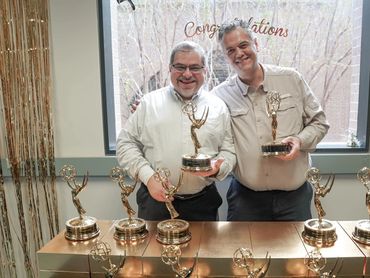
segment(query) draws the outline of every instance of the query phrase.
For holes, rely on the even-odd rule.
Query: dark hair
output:
[[[235,18],[235,19],[227,21],[221,24],[221,25],[218,31],[218,40],[221,44],[223,41],[224,35],[233,31],[238,27],[242,28],[247,34],[250,38],[252,40],[254,39],[254,35],[252,31],[249,27],[250,24],[251,23],[241,19]]]
[[[182,52],[186,52],[193,51],[197,53],[201,56],[201,61],[204,67],[205,64],[206,66],[206,58],[204,49],[198,44],[192,41],[185,41],[178,43],[173,49],[170,56],[170,65],[172,65],[173,64],[176,53],[181,51]]]

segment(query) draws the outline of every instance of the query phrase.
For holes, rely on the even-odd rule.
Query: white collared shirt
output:
[[[146,184],[157,168],[168,168],[171,174],[170,178],[171,184],[177,184],[182,164],[182,155],[187,154],[194,154],[195,152],[190,130],[191,122],[186,114],[181,110],[185,103],[182,99],[174,90],[172,86],[168,86],[147,94],[143,97],[137,109],[130,117],[126,125],[119,134],[117,141],[117,158],[120,165],[129,170],[132,177],[138,172],[140,180]],[[216,178],[218,180],[224,179],[234,168],[236,160],[230,123],[230,116],[226,105],[217,97],[205,91],[200,91],[191,100],[197,105],[196,118],[200,119],[206,106],[209,108],[208,118],[203,126],[195,131],[201,146],[199,153],[207,154],[216,158],[221,157],[225,159]],[[177,193],[181,194],[192,194],[198,192],[211,183],[215,179],[198,177],[185,172],[182,185]]]
[[[255,191],[270,190],[295,190],[305,182],[305,174],[310,165],[309,152],[315,150],[316,146],[326,134],[329,127],[324,113],[318,101],[300,74],[293,69],[269,65],[261,65],[264,72],[264,79],[262,85],[255,90],[245,84],[236,76],[222,83],[212,91],[224,101],[228,107],[231,115],[233,136],[237,157],[237,165],[235,169],[235,175],[239,182]],[[280,141],[289,136],[297,136],[301,141],[301,155],[292,161],[285,161],[272,157],[262,157],[261,145],[272,143],[272,133],[271,120],[268,116],[266,109],[266,92],[276,90],[280,95],[281,101],[277,116],[278,125],[276,141]]]

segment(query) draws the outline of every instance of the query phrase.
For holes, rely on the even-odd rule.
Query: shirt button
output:
[[[267,174],[266,172],[265,176],[269,176],[268,172]]]
[[[261,139],[262,139],[262,136],[258,137]]]

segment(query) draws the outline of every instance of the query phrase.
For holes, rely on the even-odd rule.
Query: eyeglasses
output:
[[[174,70],[178,72],[183,73],[184,73],[188,68],[190,72],[195,73],[200,73],[204,68],[204,66],[198,65],[191,65],[187,66],[182,64],[173,64],[171,65]]]

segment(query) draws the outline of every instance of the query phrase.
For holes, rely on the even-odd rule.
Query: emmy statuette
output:
[[[271,122],[272,132],[272,139],[273,139],[272,143],[266,144],[261,146],[261,151],[262,149],[263,156],[274,156],[285,155],[290,152],[290,145],[288,144],[280,143],[276,142],[276,137],[278,124],[277,119],[277,112],[280,106],[281,99],[280,94],[276,91],[269,91],[266,96],[266,109],[268,116],[272,118],[272,124]]]
[[[63,180],[66,181],[71,190],[72,197],[73,203],[78,211],[79,217],[74,218],[66,221],[66,227],[65,238],[69,240],[76,241],[81,241],[88,240],[95,237],[99,235],[100,230],[96,223],[96,218],[89,216],[85,216],[86,211],[82,206],[78,197],[76,196],[87,186],[88,178],[88,173],[84,176],[82,184],[76,183],[76,179],[77,173],[75,167],[70,165],[64,165],[60,171],[60,176],[62,176]]]
[[[268,251],[266,254],[265,260],[263,264],[262,264],[258,267],[255,266],[255,260],[252,252],[249,248],[241,247],[236,250],[233,255],[233,265],[239,268],[244,269],[245,269],[247,273],[247,277],[254,278],[261,278],[265,277],[269,268],[271,261],[271,256],[268,255]]]
[[[364,220],[359,220],[356,224],[355,229],[352,236],[357,242],[367,245],[370,245],[370,220],[368,219],[362,219]],[[370,169],[366,167],[364,167],[358,171],[357,176],[358,180],[364,185],[367,190],[366,195],[365,204],[366,204],[369,216],[370,218],[370,190],[369,186],[370,180]]]
[[[161,168],[156,170],[155,177],[156,180],[161,183],[166,192],[166,196],[168,200],[165,204],[170,214],[171,219],[166,220],[162,221],[157,224],[157,233],[156,238],[160,243],[165,244],[182,244],[187,242],[191,239],[191,235],[189,229],[189,224],[186,220],[176,219],[179,215],[175,209],[171,201],[170,201],[178,190],[182,183],[183,172],[181,172],[177,185],[172,185],[169,181],[170,171],[166,168]]]
[[[171,266],[172,270],[176,275],[176,277],[183,278],[185,278],[190,277],[194,269],[196,262],[196,258],[194,258],[192,266],[188,268],[183,266],[180,264],[181,254],[182,254],[181,249],[179,245],[164,245],[161,254],[162,263],[163,262],[167,265]]]
[[[119,241],[123,241],[128,243],[137,241],[143,239],[148,235],[148,231],[146,228],[146,223],[143,219],[134,217],[135,212],[130,205],[128,199],[129,195],[133,192],[136,186],[138,181],[137,176],[135,179],[135,183],[132,185],[125,182],[125,172],[122,168],[118,167],[114,167],[111,171],[111,179],[116,182],[118,182],[118,184],[121,189],[121,200],[123,204],[127,211],[128,217],[117,221],[115,225],[115,231],[113,238]]]
[[[308,253],[306,258],[304,259],[304,263],[306,267],[316,275],[315,277],[326,278],[333,278],[340,277],[338,276],[343,266],[343,258],[340,259],[338,258],[335,263],[333,267],[328,271],[324,271],[327,266],[327,260],[321,253],[319,249],[320,248],[315,248],[315,249]]]
[[[303,238],[306,243],[317,248],[322,247],[328,247],[334,245],[337,238],[336,229],[334,224],[330,221],[323,218],[326,214],[321,204],[320,197],[325,197],[326,194],[329,193],[334,183],[335,177],[334,175],[330,175],[325,185],[320,185],[321,177],[320,173],[317,168],[311,167],[306,173],[306,180],[314,186],[314,202],[318,215],[318,219],[310,219],[304,222],[304,230],[302,233]]]
[[[191,102],[189,102],[182,107],[182,111],[186,114],[191,122],[191,136],[194,146],[195,151],[194,154],[189,154],[183,155],[182,160],[182,170],[187,171],[197,172],[204,171],[208,171],[212,170],[211,163],[211,156],[204,154],[199,153],[199,149],[201,148],[201,145],[196,134],[195,129],[200,129],[205,123],[207,119],[209,110],[208,107],[204,109],[203,113],[200,119],[195,118],[195,113],[197,109],[196,105]]]
[[[124,266],[125,260],[126,258],[124,254],[123,259],[122,257],[118,266],[112,263],[111,258],[111,248],[109,244],[107,242],[97,241],[94,245],[89,254],[92,258],[92,259],[100,264],[102,269],[104,270],[104,277],[107,278],[114,278],[118,273],[120,269]]]

